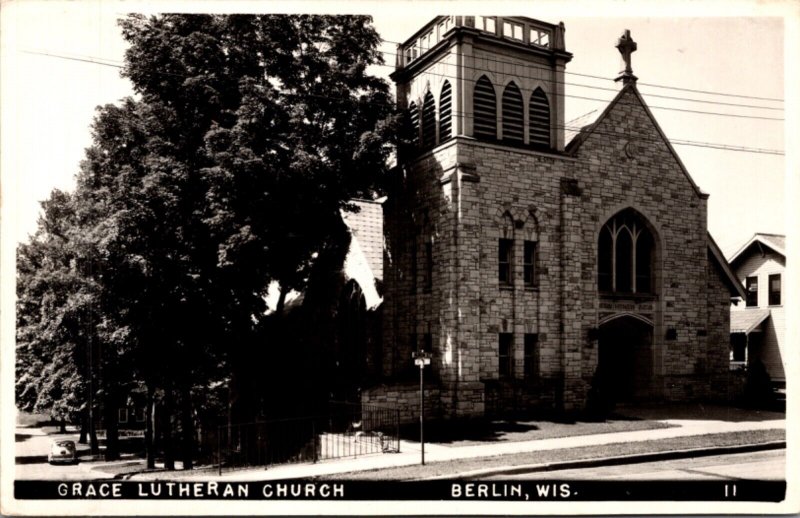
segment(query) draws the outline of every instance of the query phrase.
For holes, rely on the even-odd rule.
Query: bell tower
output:
[[[439,16],[424,26],[397,48],[396,69],[391,76],[396,83],[398,102],[401,108],[408,109],[413,126],[417,133],[414,139],[423,150],[435,147],[455,137],[467,137],[514,146],[558,153],[564,151],[564,69],[573,56],[565,50],[563,22],[556,25],[524,17],[474,16]]]

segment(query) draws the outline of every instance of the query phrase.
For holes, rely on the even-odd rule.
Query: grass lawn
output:
[[[785,440],[785,429],[769,429],[682,437],[670,439],[610,444],[605,445],[525,453],[430,463],[424,466],[417,465],[377,470],[364,471],[320,477],[320,479],[351,480],[416,480],[439,476],[456,476],[460,473],[496,467],[506,467],[618,456],[719,446],[729,446]]]

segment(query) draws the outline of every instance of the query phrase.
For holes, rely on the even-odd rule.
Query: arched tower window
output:
[[[452,98],[451,87],[449,81],[445,81],[441,89],[439,108],[439,139],[441,143],[451,138],[452,118]]]
[[[502,110],[503,118],[502,122],[503,132],[503,140],[512,143],[523,143],[523,100],[519,89],[515,83],[512,82],[508,84],[503,93],[502,102]]]
[[[632,209],[626,209],[609,220],[600,231],[598,239],[598,290],[602,292],[625,293],[653,293],[653,277],[655,240],[642,217]]]
[[[536,146],[549,148],[551,143],[550,134],[550,109],[548,100],[546,95],[541,88],[537,88],[531,96],[529,108],[530,113],[529,118],[529,141],[531,145]]]
[[[436,112],[435,101],[433,96],[429,90],[424,98],[422,113],[422,146],[427,149],[434,147],[436,144],[436,118],[435,120]]]
[[[473,98],[473,115],[474,137],[478,139],[495,140],[497,135],[496,98],[493,86],[486,76],[481,76],[475,86]]]
[[[411,136],[412,143],[415,145],[419,145],[419,111],[417,105],[412,101],[409,106],[408,110],[409,114],[409,119],[412,133]]]

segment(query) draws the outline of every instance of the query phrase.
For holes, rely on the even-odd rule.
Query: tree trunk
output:
[[[65,434],[67,433],[66,426],[66,422],[64,416],[62,415],[60,419],[60,424],[59,422],[60,428],[60,433]]]
[[[168,383],[164,391],[164,411],[163,422],[164,428],[163,430],[165,469],[170,470],[175,470],[173,443],[173,430],[172,421],[174,405],[174,396],[172,390],[172,383]]]
[[[183,468],[190,471],[193,467],[193,457],[195,448],[194,431],[194,425],[192,415],[191,392],[187,384],[181,387],[181,413],[182,435],[182,452]]]
[[[154,404],[154,389],[151,382],[147,386],[147,396],[145,414],[146,419],[145,440],[145,445],[147,464],[147,469],[155,469],[154,424],[153,418]]]
[[[90,449],[91,455],[99,455],[99,444],[96,432],[96,421],[95,416],[96,412],[90,410],[88,421],[89,431]]]
[[[81,413],[81,422],[80,431],[79,444],[87,444],[88,428],[88,410],[84,409]]]
[[[284,308],[287,291],[283,284],[280,284],[280,292],[279,297],[276,308],[276,313],[279,317],[282,313]]]
[[[120,458],[118,426],[118,402],[116,397],[112,394],[108,394],[104,399],[104,416],[106,436],[106,448],[104,457],[106,461],[118,460]]]

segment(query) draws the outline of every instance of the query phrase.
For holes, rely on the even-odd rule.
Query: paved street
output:
[[[768,451],[714,456],[646,463],[631,464],[615,466],[538,472],[529,474],[499,475],[487,477],[485,479],[510,479],[587,480],[732,480],[740,479],[785,480],[785,450],[770,450]]]
[[[84,462],[74,465],[48,465],[47,458],[51,441],[55,439],[68,439],[76,441],[79,454],[88,455],[88,445],[77,444],[79,434],[75,433],[61,434],[56,433],[48,434],[53,428],[20,427],[16,429],[15,437],[16,447],[16,479],[30,479],[76,480],[104,478],[111,476],[89,469],[92,463]]]

